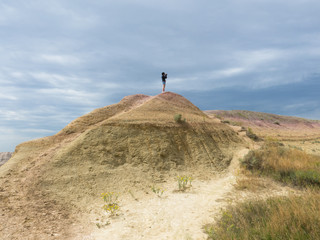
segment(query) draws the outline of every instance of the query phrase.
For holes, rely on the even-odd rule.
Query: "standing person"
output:
[[[164,72],[162,72],[162,85],[163,83],[162,93],[165,92],[165,88],[166,84],[167,74]]]

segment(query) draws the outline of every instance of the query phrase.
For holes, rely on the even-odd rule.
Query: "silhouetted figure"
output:
[[[167,74],[164,72],[162,72],[162,85],[163,83],[162,93],[165,92],[165,88],[166,84]]]

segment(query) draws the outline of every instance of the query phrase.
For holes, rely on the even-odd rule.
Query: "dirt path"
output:
[[[199,181],[195,180],[191,189],[186,192],[177,192],[177,182],[169,182],[164,186],[166,190],[163,196],[160,198],[155,195],[143,198],[136,201],[131,198],[121,202],[121,215],[110,219],[111,224],[100,229],[96,228],[91,234],[83,237],[83,240],[103,240],[107,239],[118,240],[135,239],[148,240],[155,239],[159,240],[166,239],[175,240],[192,239],[196,240],[207,239],[207,236],[202,229],[204,225],[213,221],[213,217],[218,214],[221,208],[227,204],[234,191],[233,185],[236,180],[235,174],[238,168],[238,159],[247,153],[249,149],[240,149],[234,156],[228,172],[222,176],[218,176],[208,181]]]

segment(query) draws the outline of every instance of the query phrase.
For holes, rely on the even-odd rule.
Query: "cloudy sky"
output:
[[[0,0],[0,152],[13,151],[16,145],[24,141],[54,134],[74,119],[97,108],[119,102],[124,96],[139,93],[155,95],[161,92],[161,71],[168,72],[167,90],[182,94],[203,110],[222,109],[226,110],[237,109],[249,110],[304,117],[314,119],[320,119],[320,100],[319,96],[320,84],[320,0],[226,0],[222,1],[202,0],[120,0],[116,1],[102,0],[14,0],[8,1]]]

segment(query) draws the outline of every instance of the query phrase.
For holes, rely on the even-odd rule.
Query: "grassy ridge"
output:
[[[254,200],[230,206],[223,210],[221,216],[214,225],[205,227],[210,239],[253,239],[263,239],[267,240],[290,239],[302,240],[309,239],[320,239],[320,158],[317,156],[310,155],[300,150],[286,148],[279,143],[269,142],[258,150],[249,152],[241,162],[242,167],[252,172],[256,175],[268,176],[284,183],[301,187],[306,189],[305,193],[301,196],[293,195],[286,197],[276,197],[265,200]],[[256,181],[253,177],[251,181]]]

